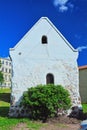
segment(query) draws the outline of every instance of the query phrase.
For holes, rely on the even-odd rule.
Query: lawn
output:
[[[86,113],[87,113],[87,104],[83,103],[85,104],[82,104],[83,108],[83,112]]]
[[[28,128],[32,130],[39,130],[44,124],[40,122],[31,121],[27,118],[23,118],[19,119],[15,118],[9,118],[8,115],[10,104],[10,94],[11,90],[9,89],[0,89],[0,130],[12,130],[13,127],[20,123],[26,123]]]
[[[32,121],[27,118],[20,118],[22,119],[16,118],[9,118],[8,115],[10,104],[10,96],[11,90],[9,89],[0,89],[0,130],[13,130],[14,127],[18,124],[22,123],[26,123],[26,124],[29,129],[30,130],[39,130],[43,127],[46,127],[46,124],[44,124],[38,121],[36,122],[37,121]],[[83,111],[86,112],[87,112],[87,104],[83,104]],[[59,123],[58,125],[58,129],[60,127]],[[61,125],[63,125],[62,123]]]
[[[31,130],[38,130],[43,126],[45,125],[40,122],[31,121],[27,118],[23,118],[19,119],[13,118],[4,117],[0,117],[0,130],[12,130],[12,128],[14,128],[17,124],[22,123],[26,123],[28,128]]]
[[[10,94],[11,90],[9,89],[0,89],[0,116],[4,117],[2,116],[7,116],[10,104]]]

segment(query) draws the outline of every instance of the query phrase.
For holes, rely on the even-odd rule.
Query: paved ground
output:
[[[59,118],[49,119],[45,124],[47,125],[43,125],[45,126],[39,130],[78,130],[80,125],[80,121],[76,119],[65,117],[64,116]],[[21,123],[19,124],[12,129],[13,130],[32,130],[28,128],[26,123]]]
[[[39,130],[78,130],[79,126],[79,124],[51,124],[47,123],[45,127],[44,127]],[[14,128],[12,129],[15,130],[32,130],[30,129],[29,129],[25,123],[21,123],[19,124]]]
[[[19,124],[12,129],[13,130],[29,130],[29,129],[25,123],[21,123]]]
[[[78,130],[79,126],[78,124],[74,124],[73,126],[73,124],[65,125],[64,124],[60,125],[61,124],[57,125],[50,125],[52,124],[48,125],[47,127],[40,129],[43,130]]]

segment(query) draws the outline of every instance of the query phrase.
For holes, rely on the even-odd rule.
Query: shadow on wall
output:
[[[4,107],[1,107],[0,105],[0,117],[7,117],[8,115],[9,110],[9,106],[7,107],[8,106]]]
[[[8,93],[3,93],[5,92],[1,93],[0,94],[0,116],[3,117],[7,117],[8,115],[10,102],[10,92]]]
[[[12,94],[8,93],[0,93],[0,101],[2,101],[10,103],[10,95]]]

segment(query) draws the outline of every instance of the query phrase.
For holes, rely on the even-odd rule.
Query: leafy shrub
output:
[[[3,74],[0,70],[0,86],[4,81],[4,79]],[[0,62],[0,69],[1,67],[2,63],[1,65],[1,59]]]
[[[69,109],[71,105],[71,101],[70,96],[68,91],[64,89],[61,85],[57,85],[50,84],[46,85],[37,85],[39,86],[29,88],[28,91],[23,94],[23,98],[21,104],[29,108],[29,110],[31,113],[32,118],[35,119],[40,119],[44,120],[48,118],[49,117],[54,117],[57,112],[58,109],[62,109],[64,110]]]

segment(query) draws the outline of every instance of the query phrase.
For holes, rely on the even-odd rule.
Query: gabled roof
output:
[[[48,21],[48,22],[54,29],[60,36],[65,42],[73,51],[78,51],[72,47],[72,46],[65,38],[60,32],[54,25],[47,17],[41,17],[41,19],[44,19]],[[39,22],[39,21],[38,20],[38,22]]]
[[[79,70],[87,69],[87,65],[83,66],[81,66],[80,65]]]
[[[13,50],[19,46],[24,39],[28,36],[31,31],[33,31],[33,30],[42,20],[46,20],[52,27],[60,36],[65,42],[72,50],[72,51],[77,52],[77,50],[72,47],[72,46],[65,38],[60,32],[53,24],[47,17],[41,17],[36,23],[24,36],[15,46],[16,47],[9,49],[12,50]]]

